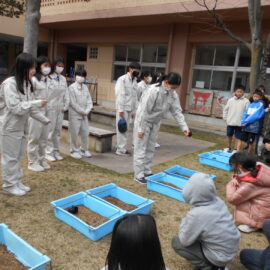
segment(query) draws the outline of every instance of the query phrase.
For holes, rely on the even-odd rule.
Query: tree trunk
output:
[[[39,21],[41,16],[40,14],[40,10],[41,0],[27,0],[26,5],[25,23],[24,34],[24,46],[23,51],[31,54],[36,57],[37,55],[38,40],[39,30]]]
[[[251,47],[251,66],[249,82],[249,86],[250,92],[252,92],[258,87],[261,69],[262,52],[262,48],[260,45],[259,47],[252,44]]]

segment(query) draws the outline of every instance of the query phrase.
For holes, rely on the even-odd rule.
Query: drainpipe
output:
[[[175,25],[173,23],[170,28],[170,32],[168,46],[167,58],[166,65],[166,70],[165,72],[166,74],[169,73],[170,69],[171,60],[172,54],[172,50],[173,38]]]

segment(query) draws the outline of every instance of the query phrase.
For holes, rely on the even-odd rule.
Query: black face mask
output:
[[[132,74],[133,77],[137,77],[139,74],[139,72],[135,71],[133,71]]]

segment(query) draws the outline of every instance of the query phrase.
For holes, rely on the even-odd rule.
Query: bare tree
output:
[[[234,40],[238,42],[244,46],[249,49],[251,56],[251,68],[249,82],[250,89],[254,89],[261,83],[265,80],[266,76],[266,68],[270,53],[270,34],[269,32],[267,40],[264,44],[262,37],[262,13],[261,0],[248,0],[248,13],[250,29],[250,41],[247,41],[236,35],[229,29],[220,15],[218,14],[217,9],[218,0],[211,0],[212,6],[209,5],[209,1],[205,0],[194,0],[198,5],[206,9],[207,11],[214,20],[217,27],[219,28]]]

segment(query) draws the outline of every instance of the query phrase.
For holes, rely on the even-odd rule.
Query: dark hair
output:
[[[270,166],[270,151],[264,151],[263,156],[262,154],[262,159],[263,163],[264,163],[268,166]]]
[[[245,86],[244,86],[240,84],[236,86],[235,91],[239,89],[243,90],[245,93]]]
[[[141,69],[141,65],[139,63],[135,62],[131,62],[128,66],[128,70],[129,68],[134,69],[139,69],[140,70]]]
[[[143,71],[141,74],[140,79],[143,80],[144,80],[145,77],[149,77],[151,75],[150,71]]]
[[[268,143],[270,143],[270,137],[264,137],[263,140],[263,144]]]
[[[255,89],[255,91],[251,94],[254,95],[255,94],[260,96],[261,97],[265,96],[264,95],[261,90],[257,89]]]
[[[172,72],[166,75],[163,75],[159,80],[159,84],[156,86],[160,86],[164,80],[167,80],[169,84],[174,85],[180,85],[181,83],[181,78],[180,74],[175,72]]]
[[[265,86],[263,85],[259,85],[258,87],[259,91],[261,89],[263,89],[265,93],[266,91]]]
[[[237,152],[231,156],[228,163],[234,167],[234,171],[237,172],[239,166],[241,166],[245,169],[250,172],[253,177],[257,177],[258,171],[257,167],[256,166],[257,158],[254,154],[250,153],[242,152]]]
[[[64,61],[63,57],[59,56],[56,56],[54,60],[52,70],[54,71],[56,67],[56,65],[60,63],[64,63]]]
[[[113,230],[110,248],[107,256],[106,263],[108,266],[108,270],[165,270],[165,265],[161,251],[161,247],[154,218],[151,215],[137,214],[135,215],[129,215],[117,221]]]
[[[75,75],[75,76],[79,76],[86,77],[87,75],[87,73],[85,69],[83,68],[78,68],[77,70],[76,68]]]
[[[29,70],[35,65],[36,59],[30,54],[26,53],[22,53],[17,56],[14,70],[14,74],[18,90],[23,94],[25,94],[24,91],[24,82],[25,82],[27,87],[29,83],[31,86],[31,91],[33,91],[33,89],[31,81],[29,78]]]
[[[49,57],[43,56],[39,56],[37,59],[36,73],[35,76],[38,80],[39,81],[40,81],[43,74],[42,73],[41,69],[41,65],[45,63],[49,63],[50,65],[50,62],[48,58]]]

